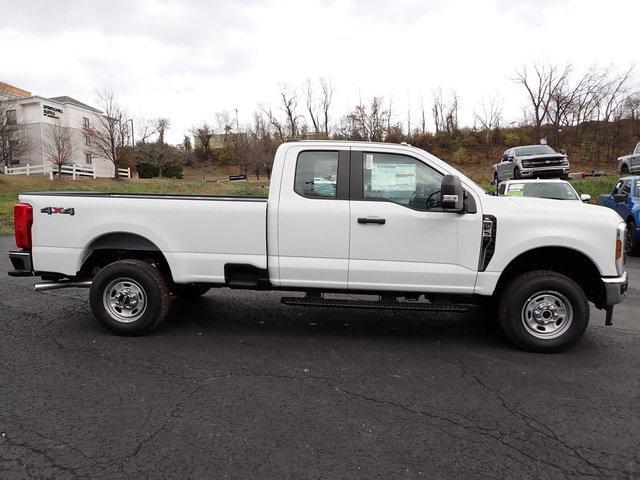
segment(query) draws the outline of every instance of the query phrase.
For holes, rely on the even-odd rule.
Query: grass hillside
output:
[[[245,196],[251,195],[264,196],[268,195],[268,180],[264,178],[238,183],[217,183],[224,178],[222,175],[208,174],[206,183],[200,180],[200,172],[187,172],[185,179],[140,179],[136,180],[88,179],[76,179],[64,178],[51,180],[44,176],[18,176],[0,175],[0,234],[12,234],[13,206],[17,201],[19,192],[38,191],[92,191],[122,193],[158,193]],[[608,176],[575,180],[571,182],[578,192],[590,194],[595,203],[598,194],[609,193],[617,180],[618,176]],[[478,178],[470,172],[483,188],[488,189],[492,188],[484,177]]]

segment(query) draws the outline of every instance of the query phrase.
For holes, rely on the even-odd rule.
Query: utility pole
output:
[[[238,114],[238,108],[234,108],[235,116],[236,129],[236,133],[239,133],[239,129]]]

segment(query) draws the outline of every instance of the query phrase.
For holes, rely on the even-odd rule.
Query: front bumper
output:
[[[606,277],[602,278],[605,289],[605,306],[611,306],[623,301],[625,295],[628,288],[628,275],[626,271],[619,277]]]
[[[9,257],[14,269],[13,271],[9,271],[7,275],[16,277],[33,276],[34,274],[32,264],[31,252],[25,251],[9,251]]]
[[[552,167],[538,167],[522,168],[520,172],[521,176],[525,177],[534,176],[544,176],[551,175],[549,176],[557,175],[557,176],[569,174],[570,168],[561,166],[554,166]]]

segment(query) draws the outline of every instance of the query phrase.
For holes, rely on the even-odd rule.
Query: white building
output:
[[[95,155],[92,151],[89,137],[85,135],[83,128],[87,126],[95,126],[102,112],[92,107],[67,96],[47,98],[32,94],[13,86],[0,82],[0,88],[3,94],[3,102],[10,105],[2,110],[6,116],[5,122],[18,125],[26,147],[20,156],[11,160],[13,164],[23,164],[52,166],[45,156],[45,144],[50,141],[50,131],[53,126],[59,125],[70,130],[72,157],[71,163],[80,166],[92,165],[98,177],[113,177],[114,171],[114,164],[107,159]]]

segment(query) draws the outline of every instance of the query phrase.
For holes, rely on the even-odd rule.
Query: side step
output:
[[[471,304],[455,303],[437,303],[410,301],[386,301],[337,299],[326,299],[316,296],[307,296],[305,297],[282,297],[281,302],[286,305],[293,306],[330,307],[373,309],[415,310],[429,311],[465,312],[470,310],[475,306]]]

